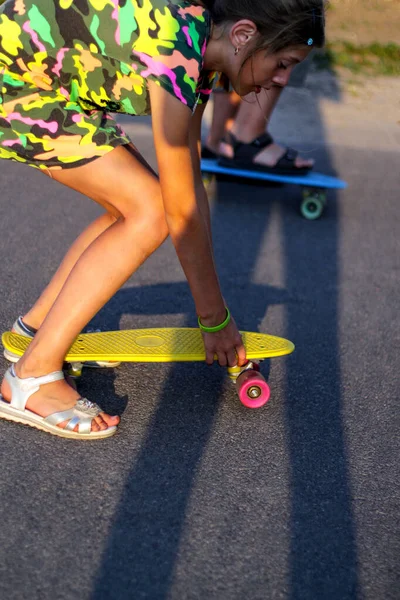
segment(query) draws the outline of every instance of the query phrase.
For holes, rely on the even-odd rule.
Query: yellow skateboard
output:
[[[81,375],[84,361],[153,362],[181,362],[204,361],[205,355],[202,337],[199,329],[191,328],[159,328],[157,329],[141,329],[79,334],[64,359],[70,364],[70,374],[77,377]],[[270,394],[269,386],[259,371],[259,361],[292,353],[294,349],[293,343],[286,339],[261,333],[241,332],[246,351],[248,362],[245,367],[228,367],[228,374],[235,383],[241,401],[246,407],[257,408],[268,402]],[[15,333],[7,332],[2,335],[3,346],[9,351],[22,356],[30,343],[31,339]]]

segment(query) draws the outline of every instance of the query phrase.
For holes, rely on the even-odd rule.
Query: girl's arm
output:
[[[151,100],[153,132],[165,212],[171,238],[191,289],[197,312],[205,326],[214,326],[223,322],[226,316],[225,305],[220,288],[215,268],[211,241],[209,211],[205,206],[206,198],[200,176],[199,157],[195,161],[191,149],[191,134],[192,116],[190,110],[182,103],[154,82],[148,82]],[[207,362],[211,363],[216,353],[221,365],[245,364],[245,352],[240,335],[233,320],[220,332],[204,335]]]
[[[211,232],[211,223],[210,210],[207,193],[203,181],[200,164],[201,156],[201,138],[202,120],[206,106],[207,105],[199,105],[196,109],[194,114],[191,119],[189,138],[192,160],[195,182],[195,186],[197,201],[200,209],[207,223],[210,239],[212,239]]]

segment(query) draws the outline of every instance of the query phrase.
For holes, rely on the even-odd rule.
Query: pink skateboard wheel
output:
[[[269,400],[270,394],[270,389],[267,383],[261,374],[255,370],[249,369],[240,374],[237,380],[236,384],[239,397],[242,404],[249,408],[258,408],[264,405]]]

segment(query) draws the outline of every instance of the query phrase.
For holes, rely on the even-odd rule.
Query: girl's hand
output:
[[[212,365],[216,356],[220,366],[242,366],[246,364],[246,353],[241,336],[232,317],[229,324],[223,329],[215,333],[202,333],[206,355],[206,364]]]

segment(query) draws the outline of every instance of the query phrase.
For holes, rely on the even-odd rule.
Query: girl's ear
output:
[[[250,20],[243,19],[233,24],[230,30],[229,37],[231,42],[235,49],[236,53],[238,52],[252,42],[258,33],[257,26]]]

